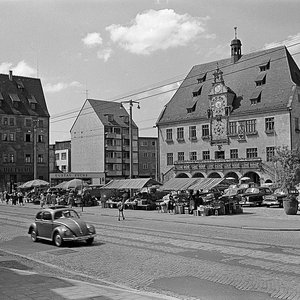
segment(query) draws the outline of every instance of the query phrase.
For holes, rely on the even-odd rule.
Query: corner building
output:
[[[9,75],[0,74],[0,172],[0,190],[5,190],[10,191],[17,185],[35,178],[49,181],[49,115],[41,83],[40,79],[12,75],[14,74],[10,70]]]
[[[300,129],[299,125],[300,107],[300,71],[287,48],[283,46],[243,55],[241,49],[242,45],[240,40],[235,37],[231,44],[231,58],[194,66],[186,77],[177,91],[162,111],[157,123],[160,149],[160,164],[161,180],[166,181],[173,177],[203,177],[207,178],[232,177],[237,181],[246,176],[256,183],[276,182],[276,166],[272,161],[276,147],[286,145],[291,149],[300,147]]]

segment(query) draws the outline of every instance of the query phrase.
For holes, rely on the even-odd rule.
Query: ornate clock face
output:
[[[218,96],[214,98],[213,101],[212,109],[214,113],[214,115],[222,115],[224,114],[225,106],[225,98],[222,96]]]
[[[215,93],[218,93],[222,91],[222,86],[223,85],[219,84],[214,87]]]

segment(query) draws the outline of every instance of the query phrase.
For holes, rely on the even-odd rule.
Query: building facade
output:
[[[56,165],[59,171],[60,171],[63,173],[71,172],[71,141],[58,141],[56,142],[55,143],[55,159]]]
[[[1,155],[0,160],[0,190],[6,190],[10,191],[19,184],[35,178],[45,180],[49,180],[49,115],[40,79],[16,76],[10,70],[9,75],[0,74],[0,130],[1,138],[0,151]]]
[[[77,117],[71,129],[71,164],[72,172],[99,172],[105,175],[105,181],[120,178],[129,178],[132,170],[132,177],[138,177],[138,128],[134,122],[130,122],[130,117],[125,108],[118,103],[100,100],[87,99]],[[130,140],[130,131],[133,137]],[[132,156],[132,164],[130,158]]]
[[[158,163],[157,159],[158,151],[158,141],[157,137],[139,137],[138,143],[139,155],[139,177],[143,177],[145,178],[150,177],[157,180],[158,172]]]
[[[235,37],[231,44],[231,58],[194,66],[189,73],[179,88],[162,112],[157,122],[160,151],[160,164],[161,180],[166,181],[173,177],[233,177],[238,181],[243,177],[248,177],[255,183],[277,182],[276,166],[272,160],[276,147],[287,145],[291,150],[300,146],[300,129],[299,125],[300,107],[300,70],[285,46],[242,55],[241,41]]]

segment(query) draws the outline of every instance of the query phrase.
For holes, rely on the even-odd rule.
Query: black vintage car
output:
[[[36,215],[35,220],[30,226],[28,232],[31,236],[32,241],[35,242],[39,240],[44,240],[53,241],[55,245],[59,247],[63,245],[64,242],[73,241],[85,241],[89,246],[93,243],[96,232],[94,226],[86,223],[81,219],[75,210],[70,208],[61,206],[56,208],[55,206],[47,209],[43,209],[39,211]]]
[[[272,194],[272,190],[268,187],[251,187],[247,189],[246,190],[241,196],[241,199],[240,204],[242,205],[257,206],[261,206],[266,195],[268,195]]]

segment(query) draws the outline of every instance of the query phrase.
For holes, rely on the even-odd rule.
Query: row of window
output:
[[[234,121],[229,122],[228,133],[230,135],[237,135],[239,131],[241,131],[247,134],[252,134],[257,133],[256,124],[256,119],[250,119],[252,120]],[[274,117],[265,118],[265,132],[270,133],[274,131]],[[189,126],[189,140],[197,139],[197,129],[195,125],[193,126]],[[184,127],[178,127],[177,130],[177,141],[184,141]],[[202,137],[208,137],[210,133],[209,130],[209,124],[203,124],[202,127]],[[173,129],[169,128],[166,131],[166,141],[173,141]],[[296,127],[297,128],[300,126]]]
[[[38,120],[36,121],[29,118],[25,118],[24,121],[24,126],[26,127],[30,127],[30,128],[35,125],[39,128],[43,128],[44,127],[44,123],[43,120]],[[5,125],[12,126],[16,126],[16,121],[15,117],[5,117],[7,116],[0,118],[0,124]]]
[[[149,145],[154,146],[156,145],[156,142],[154,141],[141,141],[141,146],[147,147],[148,145],[151,146]]]
[[[16,141],[16,133],[12,132],[5,132],[1,134],[1,140],[5,142],[12,142]],[[33,142],[33,135],[30,133],[25,133],[24,136],[24,142]],[[44,135],[39,134],[38,136],[37,134],[37,142],[40,143],[44,143],[45,141]]]
[[[2,162],[5,163],[15,163],[16,161],[16,155],[13,153],[3,153],[2,156]],[[25,154],[24,157],[24,162],[27,163],[33,163],[33,155],[31,154]],[[45,163],[44,154],[38,154],[37,157],[37,163]]]
[[[151,169],[154,170],[156,169],[156,166],[152,164],[151,163],[149,167],[149,164],[145,163],[142,165],[142,169],[145,170]]]
[[[61,153],[56,153],[55,155],[55,159],[58,160],[66,160],[67,158],[67,153],[63,153],[65,152]]]
[[[258,156],[258,149],[256,148],[247,148],[246,151],[246,158],[257,158]],[[271,161],[274,156],[275,152],[275,147],[271,146],[273,147],[266,147],[266,161]],[[230,149],[229,158],[232,159],[237,159],[239,158],[239,154],[238,149]],[[199,160],[198,159],[197,151],[190,151],[189,154],[188,160],[193,161]],[[225,159],[225,151],[215,151],[215,155],[214,159]],[[172,153],[167,153],[167,165],[173,165],[174,163],[174,154]],[[211,158],[210,151],[208,150],[206,151],[202,151],[202,160],[210,160]],[[185,161],[185,153],[183,152],[178,152],[177,155],[177,161],[181,162]]]

